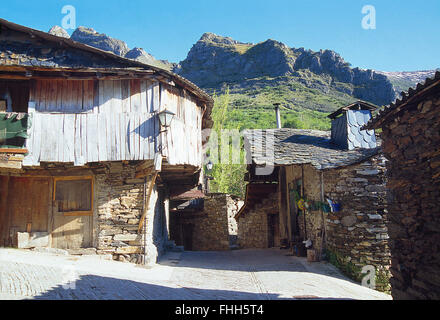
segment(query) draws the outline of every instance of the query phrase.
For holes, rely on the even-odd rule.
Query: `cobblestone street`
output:
[[[160,300],[239,299],[259,300],[272,299],[391,299],[390,296],[361,286],[347,279],[333,266],[324,262],[309,264],[302,258],[287,256],[287,252],[279,249],[226,251],[222,252],[195,252],[169,253],[154,267],[146,267],[108,260],[98,256],[74,256],[9,249],[0,249],[0,299],[78,299],[82,300],[95,299],[147,299]]]

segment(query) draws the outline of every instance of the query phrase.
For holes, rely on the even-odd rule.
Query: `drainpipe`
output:
[[[274,103],[276,117],[277,127],[279,129],[283,128],[282,127],[281,123],[280,110],[280,103]]]

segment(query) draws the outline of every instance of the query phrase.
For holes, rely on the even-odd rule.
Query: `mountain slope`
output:
[[[307,86],[307,81],[300,81],[304,73],[310,72],[312,77],[318,80],[323,85],[311,89],[318,89],[325,95],[330,91],[336,91],[380,105],[389,103],[396,97],[391,82],[383,75],[370,70],[364,70],[357,68],[352,68],[336,53],[330,50],[315,52],[310,50],[290,48],[280,42],[273,40],[268,40],[257,44],[241,43],[230,38],[221,37],[211,33],[205,33],[201,38],[191,49],[186,59],[182,61],[179,73],[203,88],[212,89],[217,89],[226,84],[232,85],[236,83],[264,77],[276,78],[281,77],[293,77]]]
[[[353,68],[338,54],[330,50],[323,50],[316,52],[302,48],[291,48],[280,42],[271,39],[257,44],[245,43],[210,33],[205,33],[189,52],[187,57],[175,71],[209,92],[223,93],[225,88],[229,88],[230,101],[229,126],[242,128],[275,127],[275,120],[272,109],[272,103],[281,102],[286,107],[282,113],[284,126],[324,129],[329,129],[330,123],[325,115],[342,106],[359,99],[365,100],[378,105],[386,105],[395,99],[395,92],[392,84],[386,76],[373,71]]]
[[[428,78],[432,77],[436,71],[440,70],[439,68],[435,70],[414,71],[410,72],[388,72],[376,71],[377,73],[385,75],[390,81],[393,85],[397,95],[400,97],[402,91],[407,91],[411,87],[415,87],[419,83],[423,82]]]

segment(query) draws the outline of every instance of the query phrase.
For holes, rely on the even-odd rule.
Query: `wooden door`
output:
[[[55,205],[53,220],[52,243],[52,247],[62,249],[71,249],[88,248],[92,247],[92,216],[65,216],[64,214],[57,211]]]
[[[89,248],[93,246],[93,179],[90,177],[64,177],[60,178],[55,178],[54,184],[53,203],[53,212],[52,247],[62,249],[72,249]]]
[[[50,180],[46,178],[4,177],[1,180],[1,185],[2,199],[0,207],[1,238],[0,245],[7,246],[12,246],[17,232],[48,232],[48,219],[51,201],[50,184]]]

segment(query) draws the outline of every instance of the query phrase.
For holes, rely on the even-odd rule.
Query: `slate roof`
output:
[[[352,150],[346,150],[331,142],[330,136],[330,132],[325,131],[294,129],[286,129],[250,130],[246,130],[244,134],[245,138],[245,146],[248,158],[258,165],[281,165],[310,164],[319,170],[330,169],[346,166],[361,162],[377,154],[381,151],[380,147],[370,148],[359,148]],[[266,153],[266,145],[268,145]]]
[[[421,83],[417,84],[416,89],[409,88],[408,92],[401,92],[402,98],[397,100],[393,103],[383,109],[372,119],[363,127],[369,129],[380,128],[384,121],[385,121],[394,114],[398,112],[403,108],[410,103],[417,101],[417,99],[431,89],[440,85],[440,71],[437,71],[433,78],[427,78],[423,84]]]
[[[376,138],[374,130],[361,130],[361,127],[368,122],[371,118],[371,112],[368,110],[361,110],[355,111],[349,110],[346,112],[347,116],[347,129],[348,135],[347,139],[348,143],[348,149],[352,150],[356,148],[376,148],[377,144]]]

